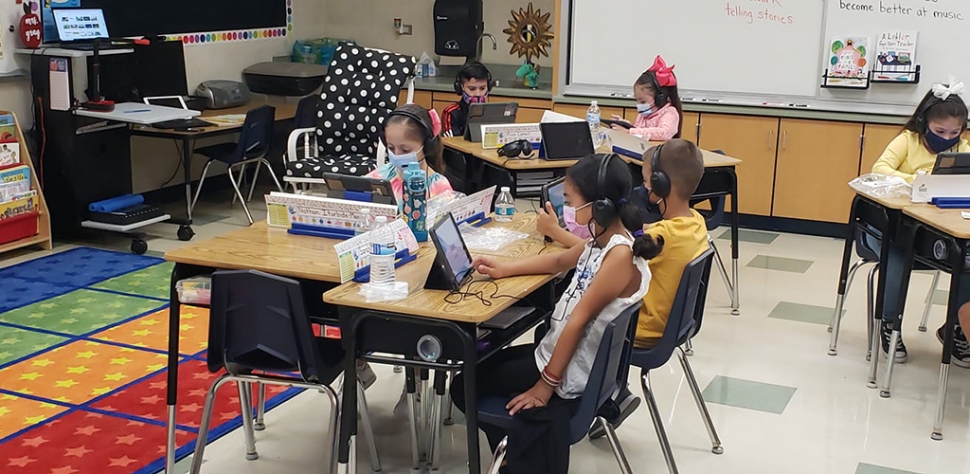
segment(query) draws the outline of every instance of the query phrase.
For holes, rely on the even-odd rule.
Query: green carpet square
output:
[[[131,296],[127,296],[84,289],[80,289],[64,295],[0,314],[0,321],[57,332],[78,335],[84,334],[162,306],[164,302]]]
[[[34,331],[30,331],[17,328],[4,327],[0,329],[0,365],[4,364],[36,352],[44,350],[52,346],[67,340],[67,338]]]
[[[173,263],[166,262],[110,279],[95,285],[94,288],[110,290],[130,294],[168,299],[170,294],[170,285]]]

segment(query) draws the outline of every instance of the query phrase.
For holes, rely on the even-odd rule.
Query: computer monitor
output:
[[[59,38],[62,43],[67,43],[81,41],[90,41],[98,39],[107,39],[109,36],[102,9],[53,9],[53,15]]]

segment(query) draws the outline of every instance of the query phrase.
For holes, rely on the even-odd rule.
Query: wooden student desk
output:
[[[435,253],[425,246],[416,261],[399,268],[396,274],[398,280],[409,283],[409,296],[403,300],[369,303],[358,294],[359,284],[351,282],[324,293],[324,301],[339,307],[342,338],[348,353],[345,375],[356,371],[355,358],[362,358],[374,362],[407,366],[409,370],[422,369],[439,371],[434,378],[434,391],[440,402],[446,395],[444,373],[461,370],[464,374],[465,401],[468,408],[477,406],[476,365],[513,341],[537,324],[554,305],[554,292],[551,284],[555,276],[550,274],[515,277],[492,281],[479,275],[474,276],[477,282],[463,289],[469,292],[482,292],[486,305],[478,297],[450,295],[448,291],[422,289]],[[557,244],[546,244],[535,230],[535,216],[522,213],[513,224],[494,223],[489,225],[510,226],[531,234],[529,238],[493,254],[502,258],[517,259],[564,249]],[[547,294],[547,307],[516,323],[506,330],[494,331],[480,340],[477,336],[477,326],[519,301],[533,296],[538,299]],[[351,459],[351,438],[356,435],[356,418],[357,394],[355,390],[344,390],[341,404],[342,416],[338,455],[338,462],[345,467]],[[470,473],[479,474],[480,461],[477,413],[471,408],[466,414],[467,444]],[[420,358],[416,347],[427,336],[440,341],[441,352],[438,358],[430,360]],[[380,357],[374,353],[396,354],[405,358]]]
[[[179,239],[185,241],[190,240],[194,234],[191,228],[192,222],[191,202],[193,197],[192,182],[192,164],[193,147],[195,140],[216,137],[238,133],[243,125],[238,125],[205,127],[194,131],[187,131],[165,130],[143,125],[134,125],[131,130],[132,135],[152,138],[171,139],[181,142],[181,157],[184,174],[184,183],[186,198],[186,219],[171,219],[173,223],[180,224],[178,235]],[[243,106],[225,109],[204,111],[199,118],[203,120],[207,117],[226,115],[245,115],[248,111],[264,105],[270,105],[275,107],[275,121],[280,122],[290,120],[295,117],[297,104],[285,103],[259,103],[253,102]]]

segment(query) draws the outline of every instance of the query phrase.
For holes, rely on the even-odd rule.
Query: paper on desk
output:
[[[66,58],[50,58],[49,67],[50,70],[49,74],[50,92],[49,102],[51,110],[62,111],[66,111],[70,109],[70,85],[68,69],[68,63]]]
[[[337,254],[342,284],[354,278],[355,271],[369,265],[370,249],[370,233],[366,232],[334,245],[334,249]],[[414,255],[418,250],[418,243],[404,219],[397,219],[388,224],[396,236],[395,243],[397,249],[406,247]]]
[[[580,122],[584,121],[583,119],[556,112],[550,110],[546,110],[543,114],[541,119],[541,123],[559,123]]]
[[[231,126],[240,125],[244,123],[246,115],[242,114],[230,114],[226,115],[212,116],[203,117],[204,120],[218,126]]]
[[[968,220],[970,220],[970,212],[964,211],[962,211],[961,214],[962,218]]]

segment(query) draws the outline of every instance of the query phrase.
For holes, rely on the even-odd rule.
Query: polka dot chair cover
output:
[[[317,157],[301,159],[287,163],[287,175],[310,178],[322,178],[323,173],[328,172],[352,175],[364,175],[376,168],[376,156],[381,128],[385,119],[397,106],[400,90],[414,73],[415,61],[414,57],[370,49],[351,43],[342,43],[334,53],[317,107]]]

